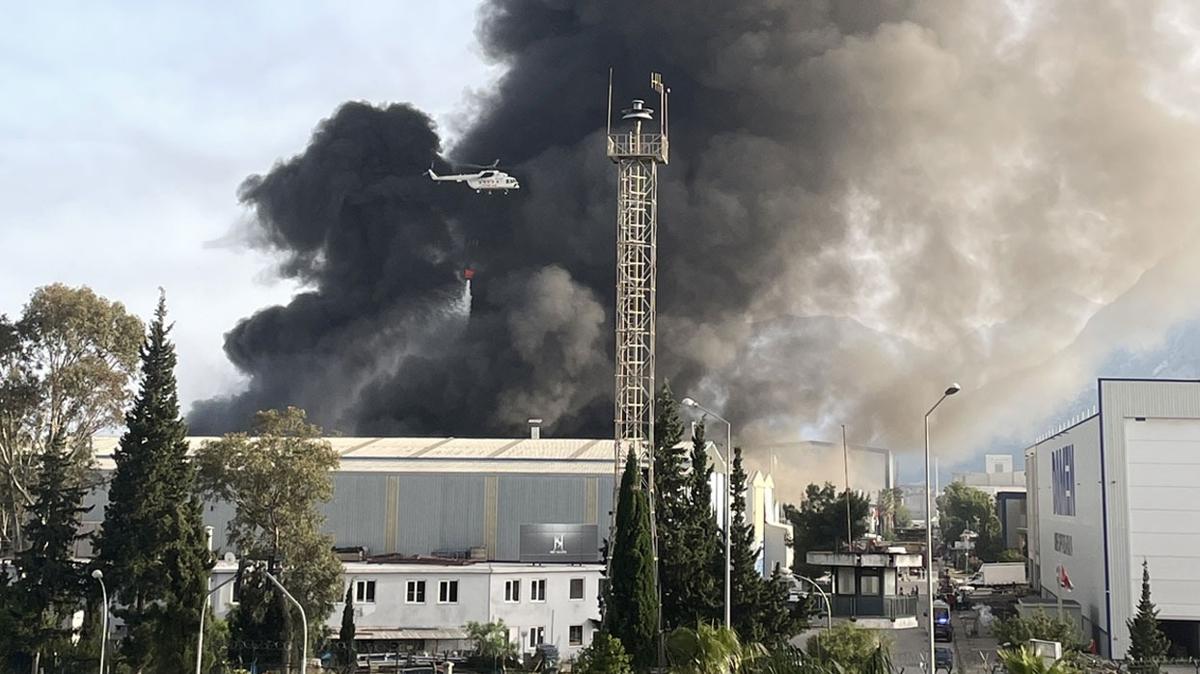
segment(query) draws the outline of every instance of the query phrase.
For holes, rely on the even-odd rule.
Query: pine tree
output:
[[[34,663],[47,646],[70,635],[66,621],[81,603],[85,580],[81,567],[75,560],[74,550],[75,542],[84,536],[78,533],[79,516],[91,509],[80,506],[86,491],[70,452],[65,448],[65,438],[60,435],[49,440],[47,450],[40,456],[33,502],[28,511],[30,520],[24,533],[29,546],[16,554],[14,561],[18,579],[8,593],[15,600],[12,608],[18,617],[16,622],[21,631],[21,649]]]
[[[649,519],[649,506],[646,491],[642,487],[641,471],[635,454],[630,450],[620,485],[616,515],[615,539],[612,548],[612,572],[605,615],[605,631],[628,646],[635,668],[642,671],[649,669],[656,661],[658,600],[654,585],[654,562]]]
[[[792,606],[789,601],[791,583],[778,566],[773,571],[771,577],[762,581],[759,606],[756,614],[759,624],[760,642],[764,645],[771,647],[786,645],[790,638],[802,631],[807,625],[805,606],[801,605]]]
[[[1142,663],[1152,663],[1165,659],[1169,649],[1169,641],[1159,628],[1157,616],[1159,611],[1151,600],[1150,581],[1148,564],[1144,559],[1143,567],[1141,596],[1136,616],[1126,622],[1130,635],[1130,646],[1127,654],[1130,660]]]
[[[338,655],[338,662],[341,666],[342,671],[348,673],[354,671],[356,664],[355,640],[356,630],[354,619],[353,584],[349,584],[346,592],[341,627],[339,632]]]
[[[774,569],[770,579],[764,578],[758,568],[759,552],[754,542],[753,526],[747,521],[746,512],[747,475],[743,467],[741,448],[735,448],[731,475],[732,499],[731,578],[733,607],[732,616],[733,627],[743,642],[770,645],[782,644],[799,632],[803,624],[800,611],[792,610],[788,604],[788,586],[780,569]]]
[[[165,298],[161,295],[154,319],[141,348],[141,386],[131,409],[126,416],[126,431],[115,454],[116,468],[112,479],[100,541],[100,557],[109,577],[119,614],[129,628],[121,653],[134,671],[175,672],[187,670],[195,655],[189,654],[197,628],[211,563],[202,522],[202,507],[195,488],[195,470],[188,460],[187,427],[180,415],[175,374],[176,352],[168,337]]]

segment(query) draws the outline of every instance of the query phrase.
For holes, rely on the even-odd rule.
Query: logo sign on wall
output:
[[[578,563],[597,562],[600,558],[598,542],[598,526],[593,524],[570,524],[540,523],[540,524],[520,524],[519,557],[520,562],[545,563]]]
[[[1055,515],[1075,516],[1075,473],[1073,445],[1068,445],[1053,451],[1051,457],[1052,465],[1053,509]]]

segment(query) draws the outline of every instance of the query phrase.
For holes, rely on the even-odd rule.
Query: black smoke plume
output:
[[[353,434],[503,435],[518,432],[528,416],[544,417],[555,435],[605,436],[611,425],[615,179],[602,145],[608,67],[616,73],[616,104],[648,95],[648,72],[661,71],[672,90],[672,162],[660,175],[659,374],[676,388],[724,408],[743,433],[782,440],[849,423],[852,441],[907,446],[918,438],[923,408],[954,378],[965,388],[943,430],[961,446],[1003,429],[1026,434],[1033,414],[1075,394],[1110,347],[1149,339],[1193,308],[1163,299],[1150,319],[1129,299],[1189,278],[1196,203],[1197,123],[1169,96],[1189,48],[1187,40],[1162,35],[1167,2],[1021,3],[878,0],[581,1],[495,0],[482,9],[478,34],[487,53],[508,69],[459,143],[443,149],[428,116],[408,106],[348,103],[320,124],[305,152],[244,183],[239,197],[253,210],[253,240],[282,256],[281,271],[311,290],[241,321],[226,337],[226,352],[249,381],[246,392],[197,405],[191,419],[197,433],[240,428],[253,410],[293,403],[330,429]],[[425,179],[428,166],[449,171],[443,152],[460,162],[500,161],[523,182],[521,192],[500,198]],[[467,266],[478,270],[468,297],[460,273]]]

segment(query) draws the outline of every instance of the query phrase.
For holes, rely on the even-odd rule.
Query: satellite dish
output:
[[[236,563],[237,559],[236,554],[230,551],[224,553],[223,558],[224,561],[230,563]]]

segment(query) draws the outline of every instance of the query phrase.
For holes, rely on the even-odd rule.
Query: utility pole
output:
[[[848,452],[846,440],[846,428],[843,423],[841,426],[842,432],[844,467],[846,498],[847,541],[847,545],[849,550],[853,551],[852,516],[851,511],[851,498],[848,467]]]

